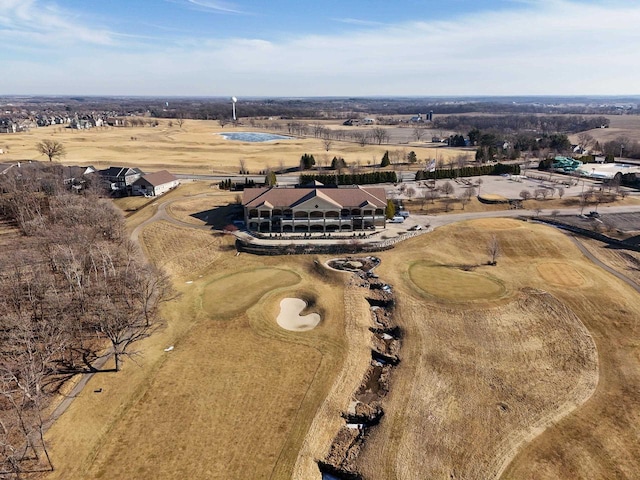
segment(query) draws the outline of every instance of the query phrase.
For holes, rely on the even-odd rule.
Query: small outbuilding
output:
[[[144,175],[134,182],[132,186],[132,192],[134,195],[155,196],[161,195],[178,186],[180,182],[174,175],[167,171],[163,170],[158,172]]]

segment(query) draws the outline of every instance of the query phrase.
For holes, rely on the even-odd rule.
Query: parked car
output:
[[[407,230],[412,231],[416,231],[421,230],[424,228],[420,225],[414,225]]]
[[[409,217],[409,212],[404,210],[400,210],[397,214],[399,216],[401,216],[405,218]]]
[[[404,217],[400,216],[394,216],[393,218],[389,220],[389,223],[403,223],[405,219]]]

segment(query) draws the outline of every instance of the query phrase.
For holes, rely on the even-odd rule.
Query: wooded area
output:
[[[170,283],[163,273],[146,263],[139,249],[130,239],[125,229],[124,218],[108,199],[101,198],[97,189],[88,189],[79,194],[70,192],[65,185],[62,166],[30,164],[0,176],[0,217],[20,231],[19,241],[7,245],[0,260],[0,471],[6,475],[52,468],[44,439],[44,410],[61,385],[76,374],[95,371],[94,362],[101,357],[114,356],[114,368],[106,371],[119,371],[123,358],[137,354],[131,346],[137,341],[150,335],[158,323],[158,307],[170,294]]]

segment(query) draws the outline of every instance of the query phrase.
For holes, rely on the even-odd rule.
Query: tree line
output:
[[[575,115],[542,115],[544,116],[521,114],[507,115],[473,116],[462,115],[450,116],[440,116],[434,119],[434,127],[438,129],[461,131],[466,131],[476,128],[482,130],[493,130],[504,133],[510,133],[526,131],[541,133],[575,133],[587,130],[609,126],[610,120],[604,116],[590,117]]]
[[[60,166],[32,164],[0,176],[0,217],[20,231],[19,241],[7,246],[0,262],[0,469],[17,476],[22,472],[53,468],[44,438],[44,409],[65,380],[78,373],[95,371],[95,360],[108,357],[114,358],[113,371],[120,370],[123,359],[136,354],[134,343],[152,334],[159,320],[159,306],[172,295],[167,275],[145,262],[139,249],[129,238],[122,215],[109,200],[101,198],[97,191],[90,189],[83,194],[72,193],[67,190]],[[108,353],[102,353],[108,344]]]
[[[434,171],[419,170],[416,174],[415,180],[442,179],[488,175],[512,174],[516,175],[520,174],[520,166],[516,164],[504,164],[498,163],[493,165],[467,166],[460,168],[437,169]]]

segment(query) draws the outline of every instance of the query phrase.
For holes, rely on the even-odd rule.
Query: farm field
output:
[[[378,256],[383,260],[376,273],[393,286],[398,302],[395,316],[404,331],[400,365],[394,371],[382,423],[372,430],[356,463],[366,479],[407,478],[607,478],[610,471],[632,478],[640,469],[637,441],[639,374],[637,293],[589,261],[564,234],[542,225],[507,219],[484,219],[449,225],[404,242]],[[345,285],[346,275],[330,273],[314,264],[328,259],[308,256],[260,257],[235,253],[232,238],[202,228],[223,218],[236,195],[196,182],[185,184],[160,199],[140,203],[118,200],[148,257],[171,275],[177,295],[165,308],[163,328],[139,345],[140,357],[125,363],[122,373],[98,373],[48,433],[55,470],[47,479],[74,479],[120,477],[320,479],[316,461],[324,456],[343,420],[341,416],[370,361],[370,312],[360,293]],[[322,315],[321,325],[307,332],[289,332],[276,325],[280,299],[287,297],[311,299],[310,311]],[[637,282],[637,256],[603,248],[595,241],[585,241],[587,249]],[[486,245],[494,234],[503,248],[497,266],[489,266]]]

